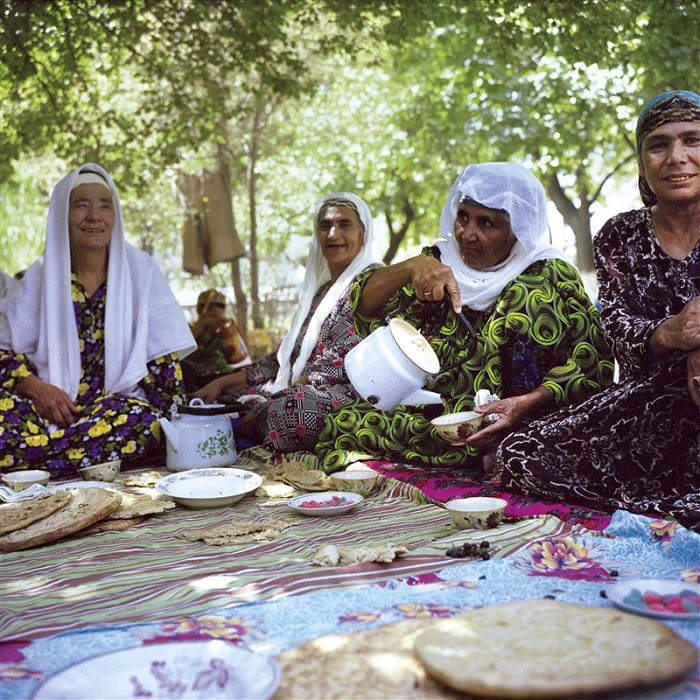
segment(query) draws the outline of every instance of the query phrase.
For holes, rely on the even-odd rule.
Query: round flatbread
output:
[[[319,637],[282,653],[275,659],[281,670],[281,684],[272,699],[281,700],[316,698],[346,700],[353,698],[400,698],[405,699],[436,698],[458,698],[458,694],[430,677],[413,652],[413,643],[417,635],[435,622],[431,619],[413,619],[349,634],[330,634]]]
[[[694,646],[658,621],[608,608],[566,604],[548,599],[517,601],[478,609],[437,623],[415,638],[415,651],[431,675],[457,690],[475,695],[512,698],[574,696],[592,693],[616,691],[667,682],[679,678],[692,669],[697,661],[697,652]]]
[[[71,494],[67,490],[54,493],[27,500],[0,505],[0,536],[22,528],[34,522],[42,519],[66,505],[71,499]]]
[[[161,495],[150,488],[151,493],[134,493],[120,492],[121,498],[121,503],[118,509],[109,514],[107,518],[111,520],[130,519],[137,517],[161,513],[176,507],[175,502],[171,499]]]
[[[7,552],[22,550],[52,542],[87,527],[100,520],[119,507],[122,498],[118,492],[98,488],[68,489],[71,496],[70,502],[55,512],[23,528],[9,533],[0,537],[0,551]]]

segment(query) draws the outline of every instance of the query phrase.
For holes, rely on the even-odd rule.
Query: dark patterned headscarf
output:
[[[638,119],[636,129],[636,145],[639,162],[639,189],[643,203],[647,206],[651,206],[656,203],[656,196],[650,188],[644,177],[641,155],[642,146],[645,136],[658,127],[669,122],[690,121],[700,121],[700,95],[691,91],[681,90],[675,90],[662,93],[651,100],[645,105]]]

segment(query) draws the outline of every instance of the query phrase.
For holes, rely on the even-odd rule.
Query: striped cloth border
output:
[[[251,497],[225,508],[199,511],[178,508],[149,518],[126,531],[79,536],[39,548],[4,555],[0,583],[0,633],[3,639],[31,639],[79,628],[155,621],[250,601],[269,600],[330,588],[342,589],[351,586],[424,575],[465,560],[444,557],[445,550],[458,542],[482,540],[486,533],[456,530],[448,513],[438,505],[427,504],[418,488],[380,476],[374,491],[355,511],[332,518],[307,517],[291,512],[283,501]],[[268,517],[287,517],[297,521],[274,541],[228,546],[210,546],[201,542],[189,543],[174,536],[180,530],[225,524],[233,519],[254,520]],[[487,534],[494,556],[505,557],[541,537],[574,534],[584,529],[548,516],[503,525]],[[322,544],[351,545],[388,542],[412,548],[410,553],[387,564],[366,564],[328,568],[311,565],[311,557]]]

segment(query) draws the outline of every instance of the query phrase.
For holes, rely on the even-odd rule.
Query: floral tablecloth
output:
[[[700,537],[673,523],[616,512],[604,537],[583,530],[542,536],[528,542],[505,557],[484,561],[456,561],[447,566],[436,564],[431,572],[403,572],[393,577],[353,586],[333,587],[295,595],[212,607],[204,612],[185,613],[143,623],[91,626],[54,635],[6,642],[0,649],[0,671],[3,698],[29,698],[44,679],[77,660],[114,650],[165,641],[224,639],[240,643],[254,650],[272,656],[309,639],[333,631],[350,632],[410,618],[442,618],[476,607],[518,599],[552,597],[565,602],[607,607],[611,605],[604,593],[614,582],[632,578],[658,578],[697,583],[700,577]],[[644,698],[697,698],[700,687],[700,673],[697,667],[690,677],[672,687],[615,697]],[[665,623],[697,646],[700,642],[700,622],[673,619]]]

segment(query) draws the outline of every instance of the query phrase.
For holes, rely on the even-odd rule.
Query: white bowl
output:
[[[445,506],[458,528],[463,529],[488,529],[496,527],[501,521],[503,513],[508,501],[503,499],[488,497],[471,497],[462,499],[456,499],[446,502]]]
[[[51,476],[49,472],[44,470],[21,470],[8,473],[2,476],[2,480],[10,486],[15,491],[20,491],[25,489],[34,484],[38,484],[45,485],[49,480]]]
[[[465,445],[468,438],[479,430],[483,420],[483,414],[473,411],[467,411],[465,412],[444,414],[433,419],[431,422],[439,436],[451,444],[457,446]]]
[[[240,500],[247,494],[256,490],[262,483],[264,479],[258,474],[241,468],[213,468],[194,469],[173,473],[159,480],[155,486],[156,490],[166,495],[182,505],[193,508],[207,508],[218,507],[233,504]]]
[[[109,482],[113,481],[120,470],[121,460],[114,460],[84,467],[77,470],[85,479]]]
[[[333,473],[330,476],[333,485],[339,490],[349,492],[354,492],[366,496],[370,493],[379,475],[377,472],[365,470],[346,470]]]

